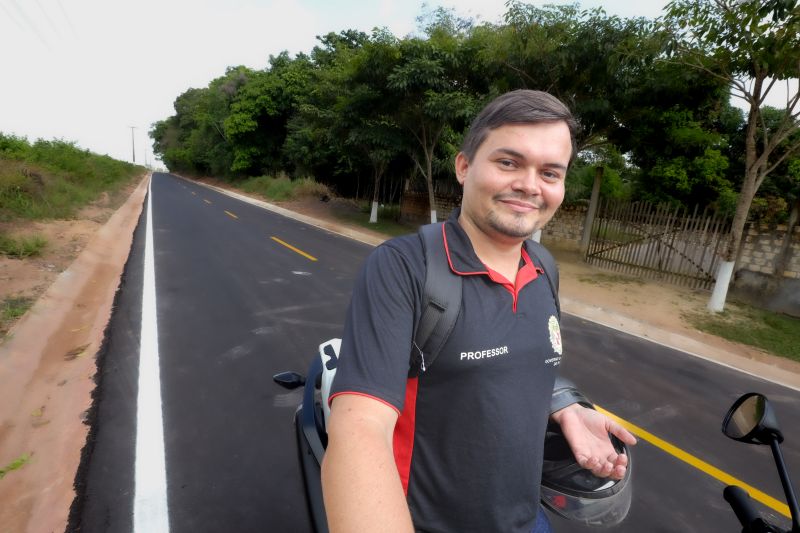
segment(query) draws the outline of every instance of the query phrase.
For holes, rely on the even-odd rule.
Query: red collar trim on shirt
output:
[[[514,284],[509,280],[499,273],[487,266],[487,273],[492,281],[500,284],[507,288],[513,294],[518,295],[523,287],[537,278],[539,273],[543,273],[543,270],[535,266],[530,257],[524,248],[521,249],[521,258],[523,265],[519,268]]]
[[[524,246],[521,249],[521,260],[523,264],[517,273],[516,279],[512,282],[480,261],[475,254],[467,235],[458,225],[457,220],[448,220],[448,222],[442,225],[443,240],[449,267],[455,274],[463,276],[474,275],[486,275],[494,282],[501,285],[513,295],[513,306],[515,311],[519,293],[525,285],[535,280],[539,274],[544,272],[542,268],[536,266],[531,259]],[[459,261],[454,261],[454,256],[451,251],[446,228],[451,224],[457,226],[452,228],[455,238],[454,243],[458,252],[455,256]],[[457,268],[456,263],[471,268],[471,270]],[[476,265],[480,265],[484,269],[481,269]]]
[[[443,239],[445,250],[449,265],[451,270],[456,274],[464,276],[469,275],[489,275],[488,266],[486,270],[461,271],[456,268],[452,259],[450,251],[446,229],[448,223],[444,223],[441,227],[442,227]]]

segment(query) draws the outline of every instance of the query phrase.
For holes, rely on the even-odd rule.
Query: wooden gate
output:
[[[718,249],[730,229],[730,221],[706,209],[698,216],[698,208],[690,215],[687,209],[668,205],[655,205],[645,202],[624,203],[601,200],[593,223],[590,242],[586,255],[586,261],[591,264],[628,274],[643,276],[694,288],[711,289],[715,280],[718,261]]]

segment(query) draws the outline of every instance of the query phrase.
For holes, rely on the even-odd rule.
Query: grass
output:
[[[41,255],[42,250],[47,246],[47,240],[43,237],[39,235],[16,237],[8,236],[0,233],[0,254],[19,259],[29,257]]]
[[[345,213],[336,213],[337,218],[389,236],[398,236],[416,232],[419,226],[412,224],[399,221],[400,205],[392,205],[379,207],[377,219],[377,223],[370,223],[369,220],[371,212],[371,202],[366,202],[356,211]]]
[[[588,277],[580,277],[579,281],[592,284],[604,286],[609,286],[613,284],[632,284],[642,285],[645,283],[642,279],[627,276],[612,274],[596,273]]]
[[[9,464],[4,467],[0,468],[0,480],[7,474],[12,471],[20,468],[30,461],[30,454],[24,454],[13,461]]]
[[[800,361],[800,318],[796,318],[786,315],[752,307],[745,304],[734,302],[727,302],[725,311],[718,314],[696,313],[686,315],[686,319],[695,327],[700,330],[726,339],[760,348],[776,355]]]
[[[24,315],[33,303],[33,299],[25,297],[9,297],[4,300],[0,306],[0,318],[4,321],[16,319]]]
[[[8,297],[0,302],[0,342],[2,342],[11,326],[15,320],[23,316],[34,303],[33,298],[23,297]]]

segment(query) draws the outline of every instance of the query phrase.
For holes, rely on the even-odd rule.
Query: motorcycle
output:
[[[722,431],[728,438],[749,444],[770,445],[791,514],[792,528],[788,531],[781,529],[765,520],[756,510],[750,497],[743,488],[733,485],[727,486],[723,492],[724,499],[729,503],[743,528],[741,533],[800,533],[800,512],[797,499],[783,457],[780,445],[784,438],[771,405],[765,396],[757,393],[747,393],[739,398],[731,407],[723,420]]]
[[[326,425],[330,412],[327,400],[335,372],[341,340],[332,338],[319,346],[319,356],[313,358],[306,377],[294,371],[280,373],[273,376],[274,382],[289,390],[303,387],[303,398],[294,415],[294,425],[307,502],[314,529],[317,533],[328,533],[327,521],[324,507],[320,477],[322,460],[327,443]]]

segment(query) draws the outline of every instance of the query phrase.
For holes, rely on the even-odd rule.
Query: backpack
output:
[[[411,356],[411,369],[419,368],[423,373],[434,362],[451,333],[458,317],[462,302],[462,277],[451,273],[444,248],[444,222],[422,226],[419,230],[419,235],[423,245],[426,267],[426,274],[421,318],[416,327],[414,338],[414,350]],[[559,320],[561,319],[558,291],[558,271],[554,258],[546,248],[537,242],[530,239],[526,241],[526,248],[533,261],[543,269],[553,295]]]

